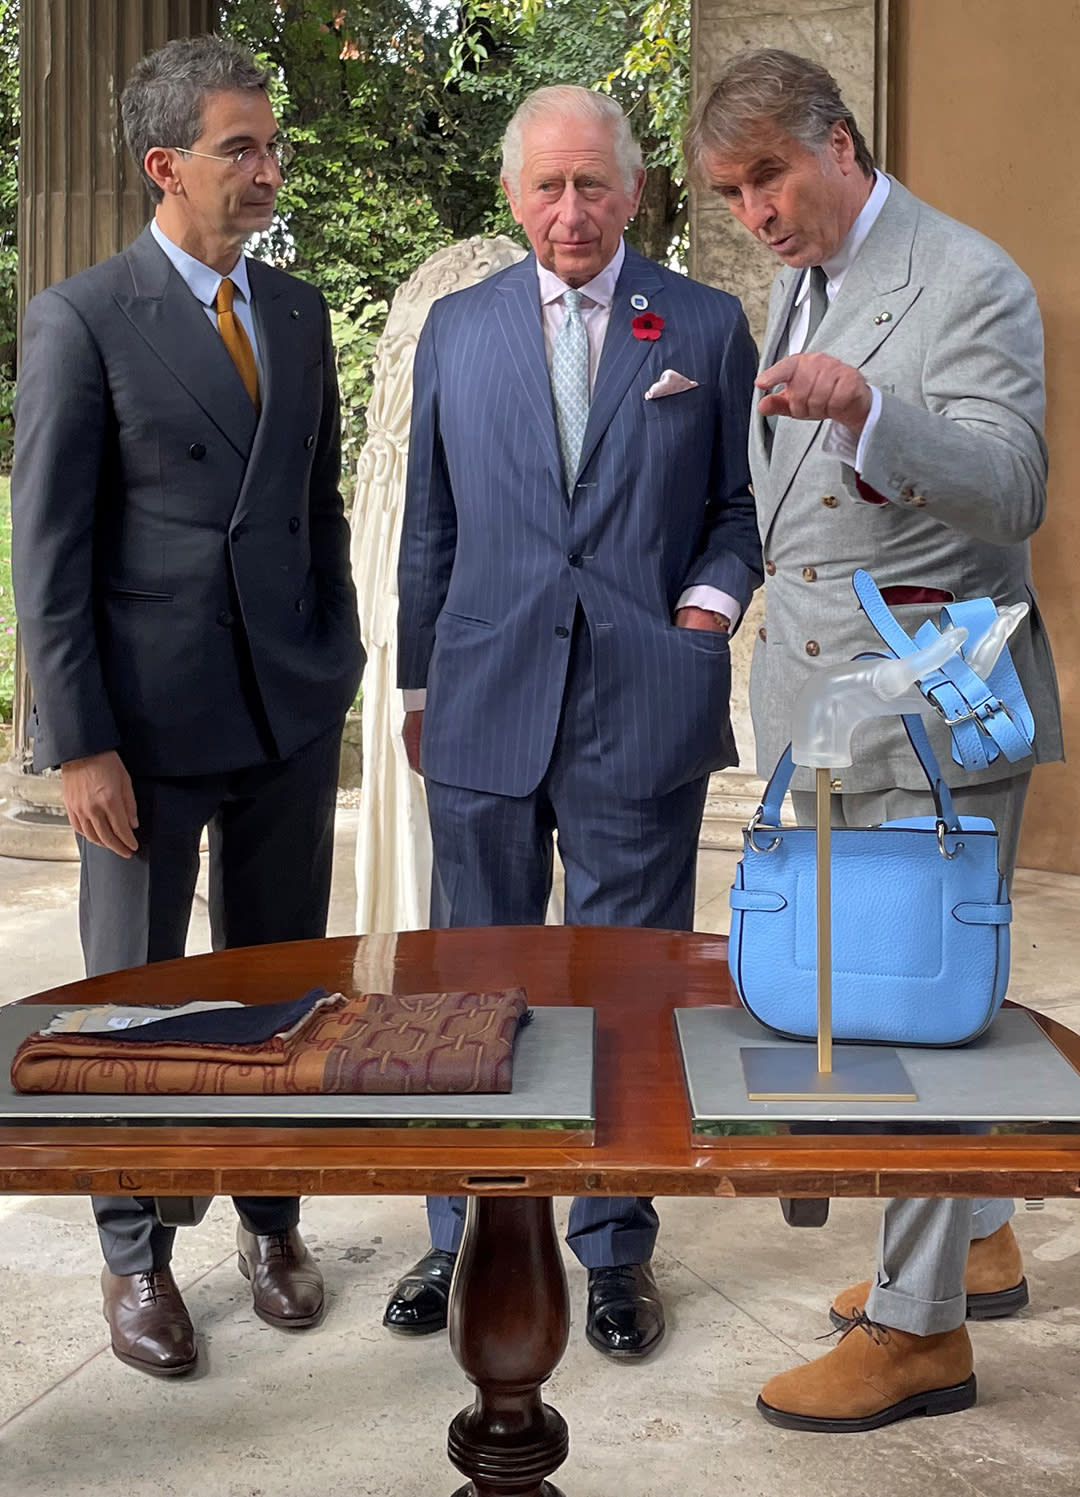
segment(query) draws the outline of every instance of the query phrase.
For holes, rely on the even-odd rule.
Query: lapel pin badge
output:
[[[892,314],[886,310],[874,316],[874,321],[875,325],[880,325],[888,323],[892,320]]]
[[[290,314],[291,319],[298,319],[300,315],[299,309],[293,308],[295,309],[291,309]]]
[[[648,298],[644,295],[640,293],[635,293],[630,298],[631,307],[638,312],[644,311],[649,307]]]

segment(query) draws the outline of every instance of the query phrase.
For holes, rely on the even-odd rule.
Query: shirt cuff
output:
[[[731,596],[721,590],[705,584],[697,584],[684,591],[677,601],[676,610],[686,607],[695,607],[708,611],[723,613],[729,620],[733,631],[742,611],[741,604]]]
[[[843,462],[854,468],[856,472],[861,472],[864,462],[866,450],[882,410],[882,396],[879,388],[870,385],[871,406],[858,439],[849,428],[836,421],[828,422],[822,445],[822,451],[826,454],[839,457]]]
[[[402,689],[404,712],[425,711],[426,699],[426,688]]]

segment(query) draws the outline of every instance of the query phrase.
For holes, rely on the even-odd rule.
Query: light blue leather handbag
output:
[[[1005,997],[1009,969],[1011,904],[997,865],[998,837],[990,819],[958,816],[919,717],[902,718],[928,779],[936,816],[889,822],[869,829],[832,829],[832,995],[834,1039],[938,1047],[964,1044],[986,1030]],[[744,833],[744,851],[731,893],[730,970],[743,1004],[763,1025],[788,1038],[813,1040],[817,1026],[815,828],[781,828],[779,811],[794,769],[789,748],[779,762],[757,813]]]

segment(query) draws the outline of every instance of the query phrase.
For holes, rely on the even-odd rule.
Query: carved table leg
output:
[[[470,1480],[454,1497],[563,1497],[545,1478],[567,1458],[569,1432],[562,1416],[540,1399],[540,1388],[556,1367],[567,1344],[569,1317],[567,1282],[555,1231],[551,1198],[470,1197],[465,1231],[453,1283],[449,1309],[450,1342],[456,1358],[477,1391],[474,1406],[464,1410],[450,1423],[448,1457]]]

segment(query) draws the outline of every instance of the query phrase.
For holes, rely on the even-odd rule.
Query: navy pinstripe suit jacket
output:
[[[554,746],[566,680],[571,627],[580,604],[592,641],[600,747],[618,793],[650,799],[737,759],[728,716],[730,661],[726,635],[675,629],[671,615],[681,591],[696,583],[712,584],[746,604],[761,579],[761,558],[747,463],[747,431],[756,355],[742,311],[736,299],[660,267],[627,248],[596,378],[578,473],[569,496],[562,479],[534,256],[433,305],[416,353],[407,491],[399,569],[399,686],[428,689],[421,756],[425,775],[446,784],[515,796],[529,794],[544,776]],[[660,339],[646,342],[633,336],[631,296],[639,292],[665,321]],[[667,367],[697,381],[697,388],[648,402],[643,394]]]

